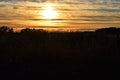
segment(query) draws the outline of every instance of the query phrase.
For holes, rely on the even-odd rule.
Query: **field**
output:
[[[14,32],[13,29],[6,27],[0,27],[0,70],[1,76],[6,76],[13,77],[18,80],[25,79],[29,79],[29,80],[33,79],[38,78],[42,80],[50,79],[61,80],[66,80],[70,79],[75,80],[79,80],[83,78],[91,77],[95,77],[100,78],[98,77],[103,76],[107,77],[107,75],[109,75],[109,79],[111,74],[115,73],[120,71],[119,69],[120,55],[120,29],[118,28],[107,28],[99,29],[93,32],[48,32],[41,29],[40,30],[30,29],[24,29],[20,31],[22,32]]]

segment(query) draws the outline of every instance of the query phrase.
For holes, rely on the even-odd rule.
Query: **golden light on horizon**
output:
[[[57,18],[58,14],[57,12],[52,5],[53,4],[46,4],[44,7],[43,11],[42,12],[43,19],[53,19]]]

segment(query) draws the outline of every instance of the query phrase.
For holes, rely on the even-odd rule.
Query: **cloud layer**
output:
[[[120,23],[120,0],[18,0],[0,0],[0,23],[8,23],[15,24],[13,23],[28,24],[29,22],[33,22],[33,24],[40,25],[39,21],[44,22],[42,21],[49,22],[44,19],[41,18],[41,12],[43,9],[45,4],[48,3],[53,3],[54,5],[55,10],[59,13],[60,17],[56,19],[53,20],[53,23],[66,23],[71,24],[88,23]],[[37,23],[39,24],[36,24]]]

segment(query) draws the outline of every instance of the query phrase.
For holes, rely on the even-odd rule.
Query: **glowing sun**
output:
[[[57,11],[54,10],[52,5],[51,4],[47,4],[44,6],[44,10],[42,11],[42,15],[44,19],[53,19],[57,18],[57,14],[58,16]]]

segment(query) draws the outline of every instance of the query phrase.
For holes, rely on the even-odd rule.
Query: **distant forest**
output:
[[[71,79],[75,80],[79,80],[84,77],[89,75],[93,76],[101,76],[96,73],[109,74],[109,78],[112,73],[120,72],[119,66],[120,62],[120,28],[110,27],[112,28],[105,28],[99,29],[93,32],[85,31],[87,32],[48,32],[44,30],[40,29],[28,29],[30,28],[23,29],[19,32],[13,32],[15,31],[11,28],[5,26],[1,26],[3,27],[0,27],[0,70],[1,75],[6,76],[17,76],[16,79],[22,79],[23,77],[30,80],[32,79],[33,75],[39,76],[39,78],[43,80],[43,78],[45,79],[66,80]],[[45,77],[42,76],[47,76]]]

